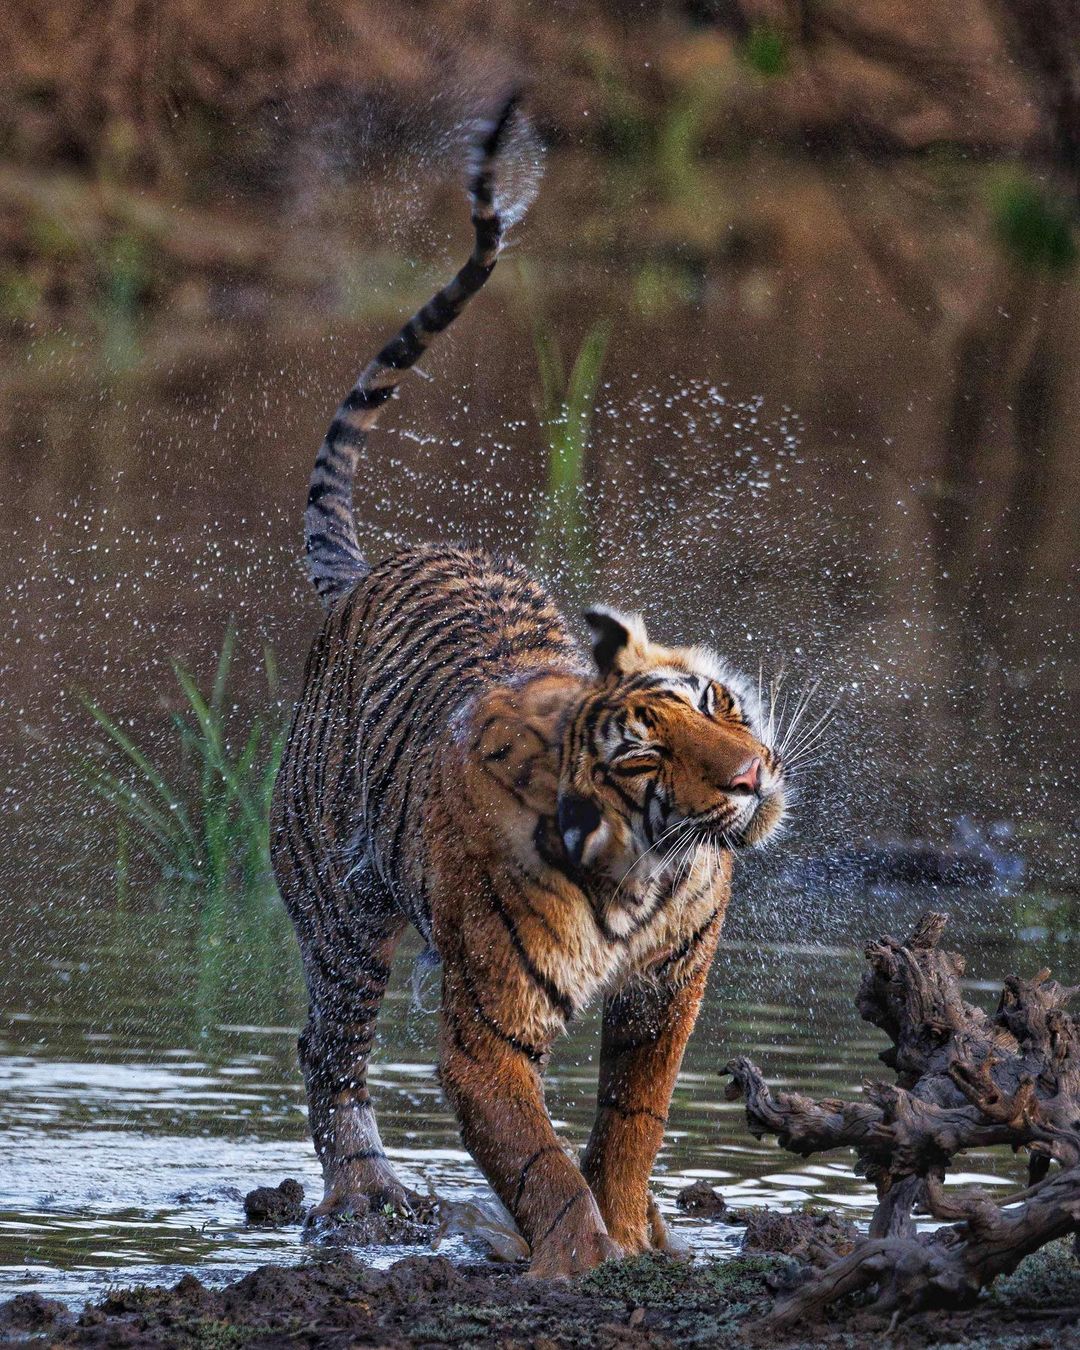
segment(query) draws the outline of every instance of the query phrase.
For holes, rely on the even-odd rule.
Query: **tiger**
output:
[[[485,285],[504,243],[504,211],[497,180],[511,129],[524,115],[515,92],[476,130],[468,178],[474,246],[466,263],[369,363],[338,409],[316,456],[305,513],[306,565],[326,616],[310,652],[273,795],[272,866],[299,942],[310,1008],[298,1045],[325,1194],[308,1216],[312,1223],[418,1205],[386,1157],[366,1079],[378,1014],[399,940],[411,923],[442,966],[436,1074],[470,1153],[527,1242],[533,1278],[569,1277],[611,1259],[675,1246],[648,1184],[727,908],[735,853],[773,837],[785,817],[785,774],[754,687],[705,646],[664,645],[651,639],[641,617],[597,604],[583,615],[592,647],[583,646],[542,583],[520,562],[459,543],[403,545],[374,563],[361,551],[353,507],[354,480],[369,433],[403,376]],[[597,998],[603,1005],[596,1117],[580,1160],[559,1141],[545,1105],[543,1077],[555,1039]]]

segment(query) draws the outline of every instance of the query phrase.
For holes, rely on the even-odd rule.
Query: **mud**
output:
[[[372,1270],[346,1251],[316,1248],[307,1264],[290,1268],[264,1266],[222,1290],[211,1290],[190,1273],[171,1289],[118,1289],[78,1314],[30,1293],[0,1305],[0,1345],[166,1347],[193,1350],[273,1347],[418,1346],[523,1347],[604,1350],[608,1347],[741,1347],[755,1343],[778,1347],[853,1347],[881,1340],[886,1327],[855,1308],[842,1309],[826,1326],[805,1328],[785,1341],[754,1326],[777,1292],[799,1277],[799,1263],[790,1257],[765,1252],[687,1264],[656,1256],[606,1265],[571,1283],[529,1281],[522,1266],[456,1265],[440,1255],[410,1256],[385,1271]],[[927,1315],[899,1323],[886,1338],[890,1347],[964,1345],[1010,1350],[1080,1346],[1080,1266],[1064,1243],[1033,1258],[965,1313]]]
[[[286,1226],[300,1222],[304,1216],[304,1187],[294,1179],[288,1178],[275,1187],[256,1187],[244,1197],[245,1218],[249,1225],[275,1227]]]
[[[686,1187],[675,1196],[676,1206],[687,1213],[702,1219],[716,1219],[732,1225],[745,1224],[749,1217],[746,1213],[729,1208],[724,1197],[704,1180],[699,1180]]]
[[[831,1214],[813,1212],[781,1213],[768,1210],[757,1210],[746,1216],[746,1231],[743,1243],[745,1252],[757,1251],[788,1255],[803,1261],[818,1264],[826,1263],[834,1256],[847,1255],[854,1247],[859,1232],[853,1223]]]

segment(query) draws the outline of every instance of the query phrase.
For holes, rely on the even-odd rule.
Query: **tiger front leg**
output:
[[[650,1175],[665,1131],[670,1100],[687,1042],[697,1016],[720,926],[717,920],[673,971],[670,960],[648,975],[635,978],[607,1000],[604,1007],[597,1115],[583,1159],[583,1173],[594,1193],[610,1235],[628,1255],[658,1250],[681,1255],[681,1245],[672,1240],[649,1188]]]
[[[623,1254],[609,1236],[591,1189],[556,1136],[547,1113],[539,1071],[527,1052],[516,1048],[471,1020],[466,1027],[444,1011],[440,1036],[440,1080],[460,1122],[463,1141],[531,1247],[530,1276],[538,1278],[569,1277]]]

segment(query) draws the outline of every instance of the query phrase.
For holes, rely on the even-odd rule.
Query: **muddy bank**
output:
[[[863,1345],[882,1337],[885,1327],[854,1307],[843,1308],[828,1325],[804,1328],[801,1336],[782,1341],[755,1333],[754,1322],[769,1308],[774,1292],[798,1278],[799,1263],[791,1257],[763,1252],[690,1264],[649,1257],[603,1267],[570,1284],[531,1282],[523,1277],[523,1266],[457,1265],[438,1255],[412,1255],[385,1271],[372,1270],[347,1252],[321,1249],[300,1267],[264,1266],[222,1290],[210,1290],[189,1273],[172,1289],[118,1289],[77,1315],[35,1295],[22,1295],[0,1307],[0,1345],[117,1346],[135,1347],[422,1346],[446,1345],[599,1348],[613,1346],[743,1346],[757,1342],[779,1347]],[[922,1315],[896,1327],[888,1339],[890,1346],[992,1345],[1001,1349],[1080,1346],[1080,1267],[1063,1243],[1030,1259],[971,1311]]]
[[[1068,8],[1048,1],[1033,19],[1020,4],[965,0],[944,9],[915,0],[855,0],[843,7],[812,7],[789,0],[667,0],[647,6],[592,0],[552,6],[490,4],[490,0],[441,0],[390,7],[371,0],[284,0],[270,11],[249,0],[222,8],[203,0],[162,0],[156,24],[148,26],[135,8],[118,11],[109,24],[94,24],[91,0],[14,0],[8,8],[9,68],[0,93],[0,129],[13,157],[24,163],[70,164],[102,177],[154,182],[184,193],[250,177],[265,178],[282,151],[281,128],[316,132],[310,149],[330,157],[371,128],[383,143],[406,139],[431,103],[471,97],[497,80],[534,75],[533,105],[547,134],[559,139],[580,138],[620,154],[637,148],[665,118],[688,119],[704,144],[726,144],[732,135],[781,137],[796,145],[825,135],[900,152],[948,144],[1008,153],[1026,148],[1067,101],[1032,96],[1069,82]]]

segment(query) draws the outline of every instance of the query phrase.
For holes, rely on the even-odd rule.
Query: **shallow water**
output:
[[[643,610],[661,638],[710,640],[752,672],[786,663],[796,684],[821,679],[820,704],[839,698],[835,731],[802,782],[791,831],[769,856],[741,864],[722,950],[679,1086],[654,1183],[667,1209],[686,1181],[705,1176],[736,1204],[832,1203],[865,1220],[872,1198],[844,1156],[803,1162],[749,1136],[717,1073],[731,1055],[751,1053],[777,1083],[823,1094],[856,1093],[883,1042],[853,1011],[863,941],[885,930],[900,934],[926,906],[954,911],[950,943],[970,956],[970,997],[990,1002],[995,979],[1048,965],[1075,982],[1078,663],[1074,631],[1078,515],[1075,281],[1025,277],[993,250],[975,192],[941,192],[940,166],[907,167],[907,180],[843,169],[758,159],[714,167],[699,186],[709,219],[614,178],[608,168],[553,156],[538,206],[492,290],[426,364],[436,379],[408,389],[375,442],[357,507],[373,553],[395,540],[452,534],[531,556],[546,468],[535,408],[537,377],[524,284],[570,355],[597,314],[614,322],[583,490],[590,548],[551,577],[568,605],[587,595]],[[318,617],[297,562],[306,473],[328,415],[367,352],[447,267],[446,225],[413,196],[415,269],[387,271],[386,255],[307,223],[352,280],[326,300],[256,319],[184,316],[31,335],[4,353],[0,466],[11,544],[0,553],[0,581],[12,618],[0,658],[0,747],[6,759],[0,839],[0,1292],[33,1288],[74,1298],[112,1283],[165,1279],[183,1266],[213,1278],[304,1252],[297,1234],[246,1231],[239,1198],[252,1186],[294,1176],[318,1193],[294,1044],[304,1009],[292,936],[273,895],[241,893],[215,902],[119,870],[115,822],[88,803],[71,765],[94,735],[76,694],[83,689],[152,744],[168,745],[175,657],[207,681],[230,614],[239,624],[237,716],[266,705],[256,660],[263,639],[277,651],[287,705]],[[387,1149],[412,1185],[466,1198],[481,1187],[432,1078],[433,1018],[410,1007],[405,961],[385,1011],[372,1072]],[[970,892],[875,888],[851,867],[818,868],[869,838],[971,839],[973,831],[1027,878]],[[584,1141],[594,1089],[596,1026],[587,1020],[557,1052],[548,1101],[569,1137]],[[917,271],[921,309],[854,244],[847,218],[864,207]],[[1011,1157],[972,1156],[968,1174],[1000,1186],[1018,1174]],[[696,1247],[731,1247],[738,1230],[694,1225]]]
[[[41,962],[23,971],[26,1010],[9,1010],[0,1047],[0,1293],[34,1289],[75,1300],[118,1283],[162,1282],[195,1265],[203,1278],[221,1282],[264,1261],[301,1260],[306,1250],[297,1230],[267,1231],[244,1227],[241,1198],[248,1189],[294,1175],[313,1198],[319,1194],[318,1168],[305,1132],[305,1105],[294,1050],[303,997],[289,968],[272,1001],[281,1023],[230,1021],[254,1001],[234,978],[214,991],[161,916],[157,921],[102,947],[89,936],[78,963]],[[671,1124],[653,1179],[662,1204],[697,1252],[735,1250],[738,1228],[686,1220],[674,1210],[674,1196],[687,1183],[703,1176],[736,1206],[797,1207],[807,1201],[839,1208],[863,1222],[873,1207],[872,1192],[844,1154],[802,1161],[748,1135],[739,1104],[723,1101],[720,1069],[732,1054],[748,1053],[766,1068],[774,1085],[826,1095],[854,1094],[863,1075],[876,1076],[883,1036],[859,1021],[851,1003],[862,961],[849,946],[759,940],[751,913],[733,915],[673,1104]],[[486,1193],[433,1078],[433,1018],[412,1005],[404,959],[385,1008],[371,1078],[387,1150],[410,1185],[459,1200]],[[588,1018],[557,1050],[549,1078],[549,1105],[560,1131],[582,1144],[591,1121],[597,1028]],[[987,1003],[993,970],[1027,970],[1049,955],[1062,972],[1080,966],[1075,943],[981,942],[960,903],[955,938],[973,957],[968,997]],[[866,897],[867,933],[887,920],[900,929],[934,897],[895,893]],[[972,1154],[958,1177],[997,1187],[1017,1184],[1022,1168],[1006,1154]],[[139,971],[137,954],[143,942],[167,952],[175,988],[163,989],[160,970]],[[192,1008],[180,991],[201,986],[209,1002]],[[389,1263],[404,1249],[367,1251],[368,1259]],[[462,1239],[450,1239],[443,1250],[464,1253]]]

